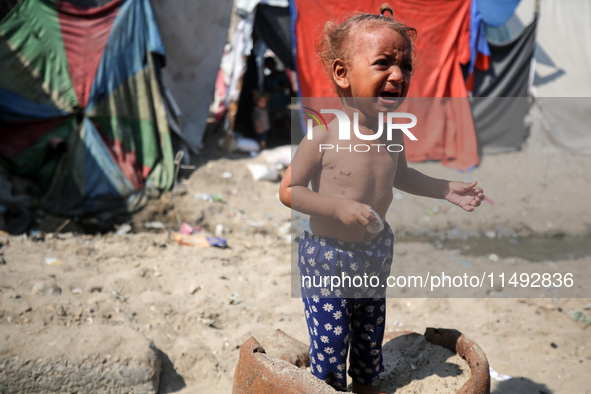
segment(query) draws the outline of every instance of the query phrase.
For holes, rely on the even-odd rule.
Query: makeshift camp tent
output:
[[[251,116],[254,105],[253,96],[253,90],[262,88],[264,54],[267,48],[273,52],[286,67],[293,69],[294,65],[292,50],[291,21],[287,0],[239,0],[237,4],[237,14],[240,18],[233,36],[229,51],[225,54],[221,67],[227,81],[225,104],[229,109],[229,117],[233,119],[226,123],[225,129],[230,132],[237,130],[246,135],[254,135]],[[233,113],[235,105],[238,111]],[[256,36],[256,46],[254,42]]]
[[[42,192],[39,207],[54,214],[70,217],[131,212],[140,206],[146,189],[167,190],[173,183],[173,153],[159,81],[160,68],[164,61],[164,50],[148,0],[114,0],[101,2],[45,0],[22,0],[13,7],[0,22],[0,156],[11,173],[32,180],[38,184]]]
[[[538,37],[534,54],[536,61],[532,80],[533,85],[532,92],[536,112],[540,115],[542,124],[535,142],[538,149],[547,152],[566,152],[580,154],[591,154],[591,131],[589,127],[591,121],[591,49],[591,2],[584,0],[561,1],[557,0],[542,0],[540,4],[540,13],[537,32]],[[516,18],[519,30],[513,32],[518,35],[531,21],[536,0],[522,0],[516,11]]]
[[[591,53],[580,48],[591,47],[591,4],[587,1],[574,1],[564,2],[549,0],[541,1],[523,0],[513,13],[502,13],[504,18],[488,18],[489,9],[483,10],[484,31],[490,47],[491,57],[489,70],[476,70],[474,74],[473,109],[479,147],[484,153],[509,151],[519,149],[528,133],[528,128],[533,125],[535,132],[531,141],[535,148],[545,151],[558,151],[591,154],[591,135],[588,128],[591,116],[588,110],[591,106]],[[491,5],[486,1],[478,0],[478,4]]]

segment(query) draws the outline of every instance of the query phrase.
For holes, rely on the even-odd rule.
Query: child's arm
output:
[[[399,154],[396,176],[394,180],[394,187],[400,190],[416,195],[440,199],[444,199],[456,205],[469,212],[479,206],[484,199],[483,189],[476,186],[477,182],[475,181],[469,183],[456,181],[449,181],[430,177],[414,169],[408,167],[404,151]]]
[[[365,227],[376,218],[369,212],[370,206],[355,201],[317,193],[308,188],[308,184],[315,174],[322,168],[322,153],[319,153],[318,144],[323,141],[313,142],[304,138],[300,144],[293,159],[282,180],[280,187],[280,199],[283,204],[297,211],[313,216],[322,216],[336,218],[347,226],[356,227]]]

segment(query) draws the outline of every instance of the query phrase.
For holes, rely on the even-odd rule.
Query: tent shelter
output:
[[[128,212],[139,206],[147,189],[167,190],[173,182],[171,129],[180,134],[188,151],[196,153],[200,150],[234,2],[230,0],[211,2],[142,0],[4,0],[0,1],[0,161],[11,173],[33,180],[43,192],[39,207],[59,215],[82,216],[105,212]],[[411,161],[440,160],[455,168],[467,170],[478,163],[480,151],[519,149],[526,135],[525,127],[506,128],[508,110],[515,115],[509,123],[520,125],[528,110],[532,116],[528,95],[534,96],[534,108],[543,119],[543,132],[539,141],[543,149],[590,154],[591,144],[588,131],[591,84],[591,52],[583,49],[589,47],[591,8],[587,0],[542,0],[539,18],[531,24],[535,0],[496,2],[480,0],[390,1],[397,18],[417,28],[417,58],[420,64],[412,78],[411,97],[452,97],[469,100],[464,63],[474,72],[474,95],[484,100],[472,99],[470,120],[470,104],[446,114],[444,128],[434,124],[418,148],[408,147],[407,154]],[[321,2],[308,0],[238,0],[235,5],[242,21],[234,25],[228,101],[233,91],[240,91],[240,80],[246,68],[245,57],[251,53],[253,35],[259,37],[286,65],[298,70],[301,97],[332,96],[332,87],[324,75],[314,49],[325,20],[340,19],[353,10],[375,13],[383,1],[326,0]],[[163,86],[167,85],[178,101],[183,120],[179,130],[169,128],[170,117],[166,110],[170,95]],[[485,100],[503,98],[499,105],[480,106]],[[528,61],[534,44],[535,67]],[[167,49],[167,67],[163,69],[165,45]],[[479,51],[489,63],[478,62]],[[475,5],[479,7],[481,20],[475,16]],[[162,33],[162,40],[156,26],[156,19]]]
[[[5,6],[0,29],[0,156],[4,164],[12,174],[29,179],[37,184],[41,192],[39,207],[56,215],[72,217],[102,214],[109,216],[130,212],[140,207],[147,189],[167,190],[173,183],[173,154],[160,83],[160,71],[164,61],[164,50],[148,0],[116,0],[97,2],[78,0],[22,0]]]
[[[291,18],[287,0],[238,0],[236,7],[236,12],[240,19],[232,33],[230,49],[224,56],[221,67],[227,86],[226,93],[223,98],[224,104],[228,111],[225,129],[229,131],[239,131],[248,136],[255,133],[252,126],[253,90],[262,89],[264,52],[269,49],[273,52],[284,66],[290,69],[294,69],[294,61],[292,50]]]
[[[535,142],[537,148],[546,152],[566,152],[578,154],[591,154],[591,131],[589,127],[591,123],[591,70],[591,2],[584,0],[541,0],[537,33],[538,37],[534,51],[535,65],[532,75],[532,96],[534,100],[533,114],[541,118],[542,126]],[[513,18],[507,22],[507,29],[516,36],[531,22],[536,0],[522,0]]]
[[[591,154],[591,135],[587,126],[591,120],[588,109],[591,105],[591,56],[589,52],[581,49],[590,47],[591,4],[587,1],[573,1],[565,2],[550,0],[522,0],[514,11],[501,19],[484,18],[484,31],[491,52],[490,67],[486,70],[474,70],[473,109],[479,147],[484,153],[501,152],[519,149],[528,134],[528,128],[534,123],[534,133],[531,144],[541,151]],[[486,1],[477,1],[486,5]]]

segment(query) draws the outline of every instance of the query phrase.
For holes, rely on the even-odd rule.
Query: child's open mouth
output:
[[[400,93],[396,91],[383,91],[378,94],[379,99],[382,101],[390,103],[396,103],[400,97]]]

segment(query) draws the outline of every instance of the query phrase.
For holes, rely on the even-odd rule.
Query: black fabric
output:
[[[290,15],[288,7],[276,7],[268,5],[259,4],[256,9],[254,27],[254,31],[258,38],[262,39],[265,43],[278,57],[285,66],[293,70],[294,66],[292,51],[290,25]]]
[[[256,62],[254,54],[251,53],[247,59],[246,70],[243,77],[243,81],[238,104],[238,109],[235,118],[235,125],[234,130],[242,133],[245,137],[256,138],[256,133],[252,119],[252,114],[254,107],[254,92],[257,88],[258,84],[258,76]]]
[[[18,2],[20,0],[0,0],[0,20],[1,22],[4,18],[10,11]]]
[[[501,45],[496,45],[489,43],[491,53],[490,66],[487,71],[474,70],[474,82],[473,97],[471,104],[478,143],[479,153],[488,153],[505,152],[520,149],[527,135],[527,130],[524,120],[528,110],[528,83],[530,75],[531,62],[535,47],[537,19],[524,29],[522,33],[511,42]]]

